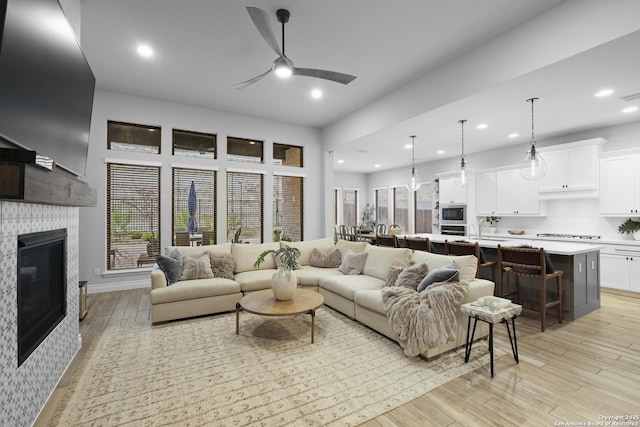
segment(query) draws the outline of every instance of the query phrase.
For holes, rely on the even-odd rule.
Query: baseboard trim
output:
[[[88,294],[117,291],[143,288],[147,288],[151,287],[151,283],[149,278],[141,280],[108,283],[92,284],[88,284]]]
[[[628,290],[624,290],[615,288],[601,287],[601,291],[604,293],[607,293],[616,295],[629,297],[634,298],[640,298],[640,292],[637,292]]]

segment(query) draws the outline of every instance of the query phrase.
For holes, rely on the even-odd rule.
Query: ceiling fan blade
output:
[[[299,68],[295,67],[297,68],[293,68],[292,74],[296,75],[312,77],[320,78],[332,81],[343,84],[348,84],[352,81],[358,77],[346,74],[337,72],[324,70],[303,68]]]
[[[272,71],[272,67],[270,69],[263,73],[246,81],[233,85],[232,87],[236,89],[241,89],[252,84],[256,82],[264,77]]]
[[[267,43],[280,57],[284,56],[281,50],[278,45],[270,23],[268,14],[263,10],[259,8],[255,7],[247,7],[247,10],[256,27],[264,39]]]

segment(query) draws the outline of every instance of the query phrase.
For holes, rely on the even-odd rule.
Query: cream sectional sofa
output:
[[[459,267],[461,279],[470,279],[469,291],[461,303],[470,302],[482,296],[493,295],[495,283],[482,279],[474,279],[478,260],[472,256],[453,257],[401,248],[376,247],[363,242],[348,242],[340,240],[334,246],[333,239],[319,239],[310,241],[281,243],[300,249],[301,254],[299,261],[301,268],[296,271],[299,287],[314,290],[323,295],[327,305],[396,341],[398,341],[387,320],[382,300],[382,290],[391,267],[395,262],[407,263],[411,261],[428,263],[429,270],[446,265],[454,258]],[[151,273],[152,287],[151,295],[152,323],[234,310],[237,302],[247,293],[270,288],[272,275],[276,267],[274,258],[270,257],[257,269],[252,265],[263,250],[279,248],[280,243],[246,244],[225,243],[217,245],[193,247],[176,247],[182,255],[196,258],[207,252],[231,255],[236,263],[234,280],[218,278],[181,281],[168,286],[163,272],[156,267]],[[336,247],[344,254],[348,251],[368,253],[367,258],[361,275],[344,275],[336,268],[318,268],[310,265],[311,252],[316,248],[326,253]],[[465,344],[467,318],[458,310],[457,314],[458,332],[456,340],[439,347],[430,349],[421,356],[428,358]],[[488,335],[488,328],[483,323],[476,332],[476,338]]]

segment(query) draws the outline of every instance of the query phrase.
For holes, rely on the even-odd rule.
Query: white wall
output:
[[[304,186],[305,207],[304,228],[304,239],[313,239],[325,236],[324,223],[318,220],[318,214],[325,211],[323,194],[325,189],[323,163],[316,160],[324,157],[318,129],[207,109],[198,107],[101,90],[97,90],[94,103],[86,179],[97,192],[98,203],[95,208],[80,208],[80,278],[89,281],[89,292],[95,292],[149,286],[149,270],[102,274],[106,271],[106,171],[105,158],[160,162],[162,166],[161,177],[161,232],[162,238],[161,247],[169,245],[171,233],[171,164],[211,166],[218,168],[218,242],[226,241],[226,181],[224,173],[227,167],[265,171],[265,224],[264,235],[269,241],[272,234],[272,213],[268,207],[272,206],[271,177],[273,171],[285,171],[306,175]],[[226,160],[226,136],[241,137],[265,141],[265,154],[272,152],[272,142],[303,146],[304,168],[300,168],[232,162]],[[161,154],[152,155],[107,150],[107,123],[110,120],[162,127],[162,143]],[[173,128],[216,134],[218,143],[218,160],[194,159],[171,155],[171,136]],[[100,275],[94,275],[94,269],[99,269]]]

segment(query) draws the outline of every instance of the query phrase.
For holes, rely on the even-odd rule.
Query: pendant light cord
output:
[[[530,143],[532,146],[535,145],[534,123],[534,101],[539,99],[537,98],[531,98],[526,101],[531,102],[531,141]]]
[[[409,137],[412,138],[412,170],[415,170],[415,139],[416,135],[413,135]]]
[[[461,157],[461,166],[465,167],[464,166],[465,164],[464,145],[464,123],[468,120],[463,119],[458,121],[461,123],[461,144],[462,148]]]

